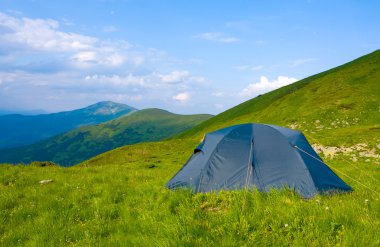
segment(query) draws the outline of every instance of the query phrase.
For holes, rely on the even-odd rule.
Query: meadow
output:
[[[218,193],[194,194],[189,191],[170,191],[163,186],[186,160],[191,153],[182,150],[191,150],[196,141],[175,141],[158,142],[126,146],[104,154],[75,167],[65,168],[54,166],[16,166],[6,165],[1,167],[0,184],[0,242],[2,246],[132,246],[294,246],[379,246],[380,212],[379,194],[336,172],[355,189],[353,193],[329,196],[318,196],[309,200],[305,200],[288,190],[263,193],[256,190],[236,191],[225,191]],[[378,166],[374,166],[374,158],[369,162],[363,159],[356,163],[360,170],[348,164],[343,154],[331,159],[327,159],[328,163],[358,181],[374,189],[380,187]],[[40,184],[39,180],[52,179],[52,183]]]

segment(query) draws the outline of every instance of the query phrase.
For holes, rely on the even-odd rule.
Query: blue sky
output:
[[[380,1],[324,0],[297,0],[291,1],[269,0],[234,1],[200,0],[195,1],[137,0],[48,1],[34,0],[1,0],[0,5],[0,108],[14,111],[40,109],[51,112],[80,108],[99,101],[110,100],[127,104],[140,109],[156,107],[179,113],[218,113],[258,95],[317,73],[342,64],[380,48]]]

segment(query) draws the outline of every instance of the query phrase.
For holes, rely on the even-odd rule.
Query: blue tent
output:
[[[241,124],[218,130],[207,134],[204,139],[194,151],[194,153],[178,173],[166,184],[169,189],[184,188],[190,188],[195,192],[203,192],[257,187],[261,191],[267,191],[273,188],[282,188],[287,187],[296,191],[304,198],[310,198],[318,193],[323,194],[335,192],[353,191],[352,189],[327,166],[309,144],[301,132],[273,125],[261,124]]]

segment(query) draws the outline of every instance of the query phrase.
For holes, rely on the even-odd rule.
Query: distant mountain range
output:
[[[64,166],[70,166],[85,160],[91,157],[124,145],[150,141],[156,141],[164,139],[181,132],[187,130],[204,121],[212,117],[212,115],[203,114],[195,115],[181,115],[175,114],[159,109],[146,109],[144,110],[136,111],[125,116],[96,125],[77,128],[66,133],[55,136],[43,141],[27,146],[9,149],[0,150],[0,162],[20,163],[21,162],[27,163],[33,161],[52,161]],[[91,106],[90,109],[98,109],[95,112],[99,111],[99,107]],[[102,113],[105,109],[101,108]]]
[[[0,149],[22,146],[34,143],[41,140],[57,135],[82,126],[97,124],[120,117],[136,110],[136,109],[127,105],[107,101],[97,103],[88,107],[76,110],[49,114],[32,115],[30,116],[16,114],[0,116]]]
[[[49,113],[43,110],[37,110],[39,109],[33,110],[25,110],[19,109],[21,110],[12,110],[0,108],[0,116],[5,115],[17,114],[22,115],[34,115],[43,114],[47,114]]]

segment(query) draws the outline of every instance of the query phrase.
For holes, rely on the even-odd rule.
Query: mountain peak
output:
[[[97,103],[96,103],[85,108],[83,110],[87,111],[92,112],[93,115],[113,115],[117,114],[121,112],[130,111],[135,111],[136,109],[132,107],[125,104],[118,103],[111,101],[102,101]]]
[[[62,133],[81,126],[97,124],[117,118],[135,111],[136,109],[127,105],[122,104],[109,101],[104,101],[77,110],[31,116],[16,115],[0,116],[0,149],[3,148],[15,147],[30,144],[49,137]]]

